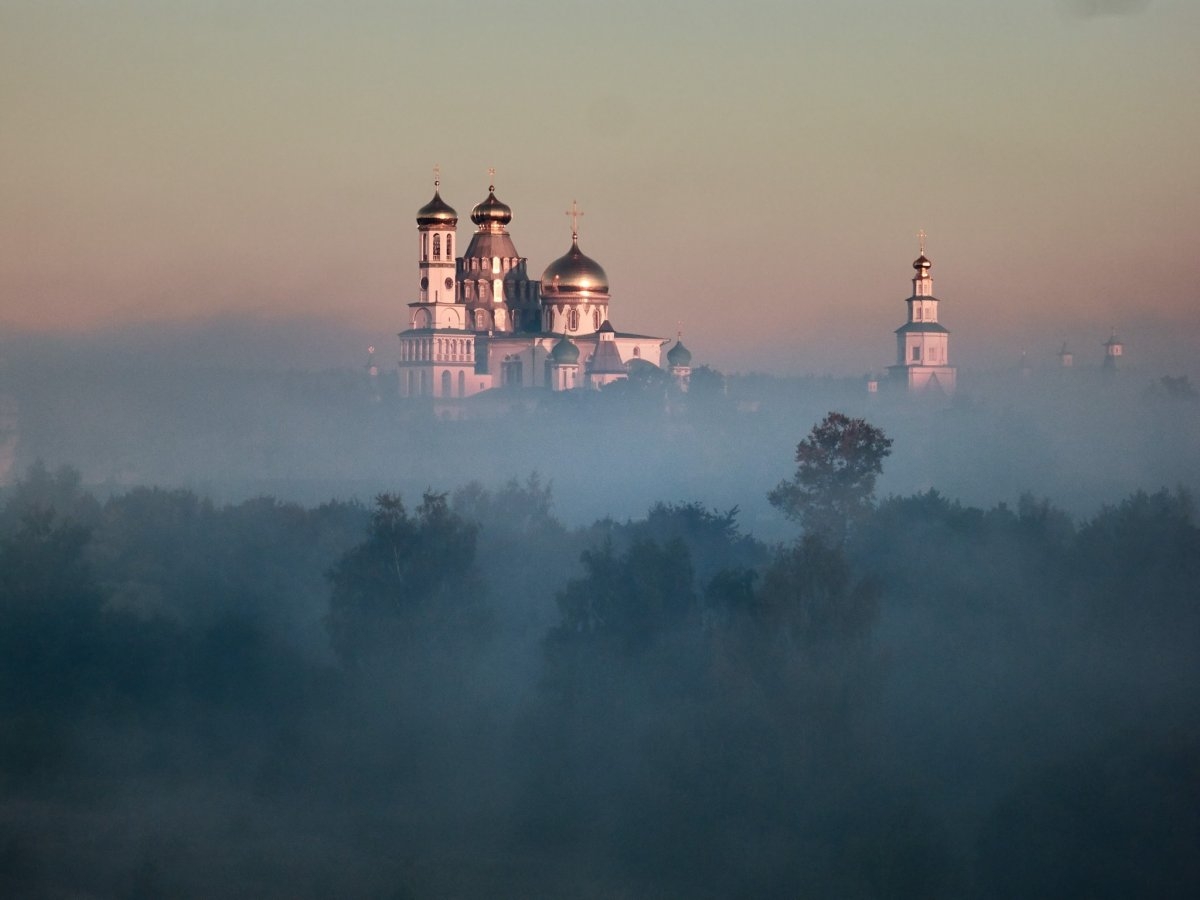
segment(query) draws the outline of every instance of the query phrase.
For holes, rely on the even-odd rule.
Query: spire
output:
[[[913,279],[913,296],[920,297],[932,297],[932,279],[930,273],[931,263],[925,254],[926,248],[926,234],[923,229],[918,232],[919,246],[919,256],[912,264],[917,273]]]

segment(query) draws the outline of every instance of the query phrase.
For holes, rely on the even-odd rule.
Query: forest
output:
[[[768,495],[791,532],[773,544],[745,531],[737,509],[658,499],[641,516],[570,525],[556,513],[554,485],[540,476],[309,505],[265,497],[222,504],[182,488],[86,489],[77,469],[33,464],[5,491],[0,509],[0,896],[30,898],[616,897],[807,898],[1101,898],[1200,897],[1200,527],[1186,489],[1135,491],[1080,517],[1037,495],[979,508],[930,490],[879,497],[875,487],[893,441],[864,420],[830,413],[796,444],[795,472]]]

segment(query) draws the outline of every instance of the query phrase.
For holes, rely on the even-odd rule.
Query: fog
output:
[[[786,378],[698,369],[686,396],[650,376],[578,396],[502,390],[442,408],[400,402],[381,339],[378,377],[331,346],[293,364],[285,351],[247,352],[240,330],[209,327],[203,342],[187,329],[8,342],[0,371],[8,483],[0,500],[0,895],[19,897],[829,897],[864,898],[1193,897],[1200,888],[1200,594],[1200,525],[1195,518],[1200,402],[1184,373],[1129,367],[960,372],[957,396],[937,399],[867,392],[864,379]],[[766,495],[797,472],[796,447],[831,410],[865,420],[893,441],[873,495],[837,534],[818,533]],[[320,328],[291,324],[296,346],[320,347]]]

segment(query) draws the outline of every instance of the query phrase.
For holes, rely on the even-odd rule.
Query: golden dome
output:
[[[487,198],[472,209],[471,218],[474,223],[481,226],[488,222],[503,226],[508,224],[512,218],[512,212],[511,207],[499,200],[494,193],[494,186],[489,186],[489,193]]]
[[[419,210],[417,214],[417,225],[435,225],[439,224],[456,225],[458,217],[457,212],[440,198],[440,192],[436,188],[433,199]]]
[[[541,293],[547,297],[608,295],[609,287],[607,275],[599,263],[583,254],[579,248],[577,241],[573,240],[571,248],[567,253],[550,264],[543,273],[541,281]]]

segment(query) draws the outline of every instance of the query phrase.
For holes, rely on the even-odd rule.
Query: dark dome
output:
[[[567,337],[563,336],[555,345],[552,349],[551,354],[552,359],[556,363],[569,365],[578,363],[580,352],[578,347]]]
[[[456,225],[458,218],[457,212],[442,199],[439,192],[435,189],[435,194],[432,200],[417,212],[417,224],[422,225],[434,225],[439,224]]]
[[[577,295],[607,295],[609,288],[607,276],[600,264],[583,254],[574,240],[571,247],[567,253],[550,264],[543,273],[541,281],[541,289],[544,296]]]
[[[918,270],[923,269],[927,269],[931,267],[931,261],[922,253],[913,263],[913,268]]]
[[[512,210],[508,205],[497,199],[494,193],[494,188],[489,187],[489,194],[487,198],[472,209],[471,218],[476,225],[482,225],[486,223],[494,223],[500,225],[506,225],[512,220]]]
[[[667,358],[669,365],[683,367],[689,366],[691,361],[692,355],[688,349],[683,345],[681,340],[677,340],[675,346],[670,349],[667,354]]]

